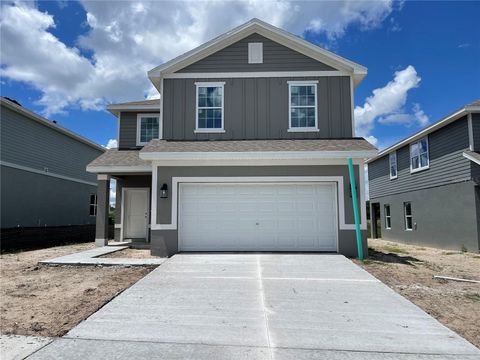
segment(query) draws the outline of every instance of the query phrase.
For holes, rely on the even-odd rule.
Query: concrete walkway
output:
[[[23,359],[32,354],[53,341],[53,339],[46,337],[29,336],[13,335],[0,335],[0,358],[3,360],[19,360]]]
[[[39,261],[40,264],[55,265],[92,265],[115,266],[134,266],[157,265],[162,264],[167,258],[146,259],[134,258],[101,258],[100,256],[106,255],[115,252],[129,248],[126,246],[105,246],[103,247],[99,247],[60,257],[48,260]]]
[[[189,254],[174,256],[68,333],[65,337],[54,342],[34,354],[30,359],[47,359],[64,358],[73,359],[96,358],[134,359],[298,359],[480,359],[479,350],[341,255],[220,254],[216,255]]]

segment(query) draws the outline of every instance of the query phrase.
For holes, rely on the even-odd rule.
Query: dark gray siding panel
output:
[[[90,195],[97,192],[96,186],[70,181],[17,169],[1,166],[1,228],[24,227],[35,227],[95,224],[95,217],[89,215],[89,209]]]
[[[179,72],[197,73],[214,72],[244,72],[273,71],[330,71],[335,69],[325,64],[304,55],[264,37],[258,34],[253,34],[211,55],[188,66],[178,71]],[[263,64],[248,64],[248,42],[259,42],[263,43]]]
[[[469,144],[468,135],[468,125],[466,117],[465,117],[428,135],[429,144],[430,168],[426,170],[411,174],[410,168],[409,145],[397,150],[398,178],[393,180],[389,179],[389,160],[387,155],[373,162],[368,165],[370,198],[375,198],[395,194],[462,181],[466,181],[471,179],[471,168],[470,161],[462,155],[464,150],[468,148]]]
[[[301,138],[347,138],[352,136],[352,122],[350,88],[350,77],[338,77],[291,78],[253,78],[199,79],[168,79],[164,81],[164,113],[163,117],[164,127],[163,135],[165,139],[184,140],[223,139],[278,139]],[[293,133],[288,132],[288,80],[318,80],[318,110],[319,132]],[[195,134],[195,98],[196,94],[195,81],[225,81],[225,134]]]
[[[0,120],[0,148],[1,160],[7,162],[43,171],[47,168],[49,172],[92,182],[96,182],[96,176],[86,172],[86,165],[103,153],[101,151],[69,137],[37,122],[27,118],[10,109],[1,106]]]
[[[413,191],[406,193],[385,196],[378,198],[371,198],[371,203],[380,202],[382,233],[382,239],[417,245],[431,246],[446,249],[459,250],[464,246],[470,251],[478,251],[480,242],[477,226],[479,226],[480,208],[475,204],[479,194],[478,187],[471,181],[467,181],[438,187]],[[403,202],[411,202],[414,227],[413,231],[405,231]],[[385,229],[384,204],[390,204],[391,222],[391,229]]]
[[[472,115],[472,125],[473,133],[474,147],[475,151],[480,151],[480,114],[476,113]]]

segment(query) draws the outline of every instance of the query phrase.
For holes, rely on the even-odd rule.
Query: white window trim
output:
[[[391,229],[391,209],[390,204],[384,204],[384,209],[385,225],[385,229]],[[388,216],[386,210],[387,206],[389,210],[389,214]],[[386,220],[390,220],[390,226],[388,226],[388,221]]]
[[[195,108],[195,128],[194,133],[225,133],[224,126],[225,122],[224,115],[224,108],[225,106],[224,101],[225,93],[224,88],[225,82],[195,82],[196,89],[196,93],[195,100],[196,101]],[[211,128],[213,129],[205,128],[199,128],[198,123],[198,113],[199,109],[198,104],[199,87],[221,87],[222,89],[222,119],[221,128]]]
[[[89,205],[89,216],[94,217],[96,217],[97,213],[98,202],[97,195],[98,194],[93,193],[90,194]],[[92,205],[93,205],[94,207],[94,214],[90,214],[90,209]],[[94,198],[95,200],[93,204],[92,204],[91,201],[92,194],[95,198]]]
[[[309,81],[287,81],[288,85],[288,117],[289,121],[288,128],[287,132],[319,132],[318,123],[318,85],[318,80],[311,80]],[[315,102],[314,106],[315,110],[315,127],[292,127],[291,124],[292,119],[291,118],[291,87],[299,85],[309,86],[314,86],[315,92]]]
[[[137,125],[136,134],[137,132],[136,141],[136,145],[139,146],[143,146],[147,144],[149,142],[142,142],[140,141],[141,131],[141,119],[145,117],[154,117],[158,119],[158,124],[159,128],[158,135],[159,133],[159,138],[161,138],[160,123],[160,117],[158,113],[139,113],[141,114],[137,114]]]
[[[424,137],[419,139],[414,142],[410,143],[409,148],[409,153],[410,169],[410,173],[414,173],[428,169],[430,164],[429,157],[429,146],[428,135]],[[427,148],[427,153],[426,151],[427,157],[427,165],[425,166],[419,166],[420,167],[414,169],[412,166],[412,154],[411,149],[413,144],[418,144],[423,140],[427,141],[426,142]],[[419,154],[419,165],[420,165],[420,152]]]
[[[248,63],[251,64],[262,64],[263,62],[263,43],[261,42],[251,42],[253,43],[248,43]],[[259,51],[259,55],[258,59],[255,59],[254,54],[254,53],[257,49]]]
[[[408,201],[403,203],[404,211],[404,220],[405,226],[404,224],[405,231],[413,231],[413,215],[411,202]],[[410,204],[411,214],[409,215],[406,214],[406,204],[408,203]],[[408,227],[407,217],[410,217],[412,220],[412,228],[408,228],[407,225]]]
[[[398,175],[398,170],[397,157],[397,153],[396,151],[394,152],[389,154],[389,168],[390,178],[391,180],[396,179],[397,179]],[[395,176],[392,176],[391,167],[392,167],[391,156],[393,155],[395,159]]]

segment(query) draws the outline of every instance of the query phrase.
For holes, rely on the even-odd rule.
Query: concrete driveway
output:
[[[479,350],[341,255],[295,254],[186,254],[173,257],[61,338],[34,354],[31,359],[61,358],[76,359],[94,358],[137,359],[293,359],[480,359]]]

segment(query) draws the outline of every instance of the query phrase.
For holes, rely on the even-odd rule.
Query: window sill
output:
[[[413,229],[405,229],[405,231],[413,231]]]
[[[424,167],[414,169],[410,168],[410,172],[411,174],[419,172],[426,170],[430,169],[429,168],[429,165]]]
[[[391,176],[390,175],[390,180],[394,180],[398,178],[398,175],[393,177]]]
[[[317,128],[290,128],[286,131],[289,132],[318,132],[321,131]]]
[[[194,133],[223,133],[227,132],[223,129],[198,129],[194,130]]]

